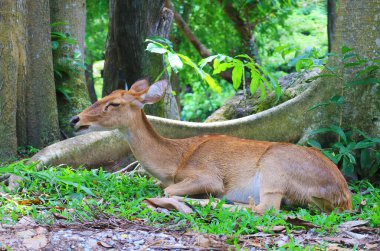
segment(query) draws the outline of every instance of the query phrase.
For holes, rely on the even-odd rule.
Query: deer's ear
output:
[[[143,98],[143,103],[146,104],[152,104],[157,102],[164,96],[166,88],[167,88],[168,84],[167,80],[163,80],[159,81],[150,86],[148,91],[147,92],[147,93],[142,95],[141,98]]]
[[[130,91],[132,91],[136,93],[139,93],[144,91],[149,88],[149,84],[148,80],[144,79],[137,81],[131,86]]]

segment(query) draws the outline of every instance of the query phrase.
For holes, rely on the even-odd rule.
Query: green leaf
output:
[[[359,60],[359,61],[348,63],[343,64],[344,69],[345,68],[349,68],[362,65],[368,62],[367,60]]]
[[[380,67],[376,65],[371,65],[367,67],[363,70],[358,72],[356,77],[358,77],[356,78],[362,77],[368,74],[372,74],[371,73],[380,69]]]
[[[344,143],[347,143],[347,138],[343,130],[338,126],[333,125],[329,127],[331,128],[331,130],[340,136],[340,137]]]
[[[365,141],[361,141],[357,143],[356,144],[354,148],[355,149],[360,149],[369,148],[375,146],[376,144],[375,142],[364,140]]]
[[[341,155],[335,155],[337,156],[333,155],[333,153],[332,152],[325,150],[320,151],[327,157],[335,164],[337,165],[339,162],[341,158]]]
[[[242,79],[243,72],[243,68],[244,66],[242,62],[241,61],[237,61],[234,65],[234,67],[232,71],[232,76],[233,86],[236,91],[239,87],[240,87]]]
[[[313,147],[318,149],[322,149],[322,147],[319,142],[318,142],[315,140],[311,139],[307,141],[307,145],[308,144]]]
[[[214,62],[214,69],[213,73],[214,75],[224,71],[230,68],[234,67],[234,63],[232,62],[225,63],[221,63],[217,65],[215,65],[215,60]]]
[[[342,54],[345,54],[353,50],[353,49],[350,48],[346,46],[344,46],[341,48]]]
[[[251,71],[251,77],[250,90],[251,94],[252,94],[256,93],[257,89],[258,89],[260,80],[261,78],[260,73],[255,70]]]
[[[183,68],[183,63],[178,55],[174,53],[168,52],[168,61],[169,63],[172,68],[176,73]]]
[[[296,66],[296,70],[298,73],[301,69],[310,70],[314,64],[312,59],[304,58],[302,59],[301,59],[296,63],[295,68]]]
[[[222,90],[220,86],[208,73],[204,73],[204,79],[208,85],[209,85],[212,90],[218,93],[221,93]]]
[[[374,78],[367,78],[365,79],[357,80],[350,82],[347,84],[348,86],[359,85],[377,84],[379,84],[380,83],[380,79]]]
[[[251,57],[246,54],[240,54],[234,57],[237,58],[241,58],[248,59],[249,62],[253,63],[254,61]]]
[[[353,57],[358,57],[358,54],[352,53],[347,53],[349,54],[344,54],[343,59],[344,60],[346,60]]]
[[[173,46],[173,45],[171,41],[167,39],[160,36],[151,36],[153,37],[149,37],[149,39],[146,39],[145,42],[152,41],[156,42],[154,43],[159,43],[167,46],[171,48],[172,50]]]
[[[202,68],[206,65],[211,62],[216,58],[219,56],[217,55],[212,55],[214,56],[210,56],[201,60],[198,64],[200,68]]]
[[[167,49],[162,46],[159,45],[154,43],[149,43],[147,46],[146,50],[152,53],[163,54],[168,53],[166,52],[170,52]]]

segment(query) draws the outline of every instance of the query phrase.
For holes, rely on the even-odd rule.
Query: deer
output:
[[[117,90],[99,100],[70,120],[70,124],[78,134],[94,131],[119,129],[126,137],[133,154],[147,172],[161,182],[166,196],[188,196],[211,195],[217,198],[224,198],[230,201],[249,204],[252,211],[261,215],[267,210],[273,208],[279,211],[282,202],[292,205],[315,205],[323,211],[329,212],[336,208],[340,211],[351,210],[352,206],[347,182],[336,165],[316,149],[283,142],[273,142],[239,138],[225,135],[204,135],[180,139],[172,139],[164,137],[158,134],[148,120],[143,110],[144,105],[157,103],[164,95],[169,82],[164,79],[149,86],[148,81],[144,79],[134,83],[129,90]]]

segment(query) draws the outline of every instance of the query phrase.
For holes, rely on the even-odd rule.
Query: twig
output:
[[[113,172],[113,174],[122,173],[124,174],[125,172],[129,171],[129,170],[133,165],[138,164],[138,161],[135,161],[131,163],[126,167],[121,169],[115,172]]]

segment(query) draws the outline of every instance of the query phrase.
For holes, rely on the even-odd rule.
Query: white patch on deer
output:
[[[225,196],[226,200],[230,200],[235,202],[246,203],[248,204],[250,202],[250,198],[254,198],[255,205],[258,205],[260,202],[260,185],[261,187],[260,180],[260,176],[261,178],[260,172],[257,172],[253,178],[248,182],[246,186],[237,188],[228,192]]]

